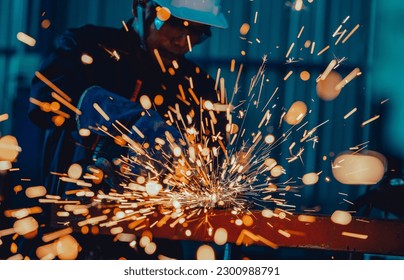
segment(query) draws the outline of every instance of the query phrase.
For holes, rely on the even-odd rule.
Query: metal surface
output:
[[[124,233],[134,233],[139,236],[146,230],[151,232],[154,238],[166,238],[174,240],[189,240],[209,242],[214,241],[215,232],[219,227],[227,230],[227,242],[234,243],[238,245],[257,245],[268,246],[274,249],[283,247],[294,248],[301,248],[363,253],[404,256],[404,222],[397,220],[378,220],[359,218],[355,218],[347,225],[334,224],[328,216],[287,215],[283,220],[278,217],[265,218],[260,211],[254,211],[247,215],[236,216],[225,210],[213,210],[206,213],[200,213],[187,218],[185,222],[179,218],[173,218],[169,215],[153,214],[145,216],[135,215],[118,222],[110,219],[101,221],[96,224],[87,224],[90,234],[111,234],[111,229],[121,227]],[[59,227],[68,225],[73,227],[77,231],[82,230],[77,225],[77,220],[84,220],[83,216],[72,216],[68,218],[58,218],[52,222]],[[93,209],[90,216],[86,216],[87,221],[90,217],[99,217],[107,213],[104,211]],[[180,217],[185,217],[190,214],[185,214]]]

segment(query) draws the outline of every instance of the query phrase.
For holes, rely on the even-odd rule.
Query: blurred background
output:
[[[321,172],[319,182],[313,186],[301,188],[297,211],[313,210],[323,214],[330,214],[336,209],[346,210],[352,205],[345,200],[354,201],[359,197],[374,192],[384,184],[389,187],[403,188],[402,164],[404,157],[404,131],[402,123],[404,112],[403,75],[402,71],[404,42],[404,2],[392,0],[289,0],[222,0],[222,9],[229,23],[229,29],[213,29],[211,38],[193,49],[189,55],[215,78],[220,68],[220,77],[224,78],[229,100],[232,95],[240,65],[244,65],[235,97],[236,101],[248,100],[249,89],[252,77],[256,74],[265,56],[267,57],[265,76],[260,99],[264,104],[272,100],[268,107],[273,109],[272,124],[266,127],[262,134],[282,135],[287,132],[288,126],[278,126],[281,115],[297,100],[305,102],[309,109],[307,130],[321,124],[315,134],[318,140],[305,143],[302,158],[291,163],[286,160],[292,142],[299,144],[300,137],[290,139],[276,150],[276,155],[290,177],[298,178],[309,172]],[[122,23],[131,17],[131,0],[62,0],[0,0],[0,115],[8,114],[8,119],[0,122],[0,136],[15,135],[22,150],[13,166],[20,169],[16,175],[1,179],[3,196],[8,192],[3,186],[21,184],[21,178],[29,178],[31,185],[38,184],[38,161],[43,133],[27,119],[30,82],[41,62],[54,48],[56,38],[68,28],[91,24],[122,28]],[[385,178],[376,186],[342,184],[334,178],[331,169],[333,161],[339,153],[357,147],[379,152],[387,159],[388,164]],[[333,58],[342,62],[336,70],[343,78],[358,66],[362,74],[346,85],[335,99],[327,101],[318,93],[316,80]],[[399,207],[387,198],[380,202],[372,201],[373,210],[362,213],[372,217],[392,219],[403,218],[404,198],[398,198]],[[263,115],[262,111],[249,109],[245,127],[250,134],[255,130]],[[34,46],[29,46],[16,39],[20,31],[37,40]],[[355,32],[345,42],[337,40],[343,30]],[[381,116],[368,124],[361,124],[375,116]],[[355,108],[355,113],[346,117]],[[14,202],[16,206],[24,202]]]

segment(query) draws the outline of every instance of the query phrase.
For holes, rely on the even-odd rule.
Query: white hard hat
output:
[[[152,0],[156,3],[161,6],[166,8],[170,11],[171,15],[178,18],[195,22],[211,26],[223,28],[227,28],[228,24],[224,16],[220,11],[220,0]]]

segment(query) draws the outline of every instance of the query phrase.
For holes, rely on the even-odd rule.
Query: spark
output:
[[[258,11],[256,11],[255,14],[254,20],[254,24],[258,23],[257,22],[258,16]]]
[[[126,32],[129,32],[129,29],[125,21],[123,20],[122,19],[122,24]]]
[[[302,26],[298,34],[297,38],[301,38],[300,37],[304,29],[304,26]]]
[[[72,228],[67,228],[65,229],[64,229],[50,233],[46,234],[43,235],[42,240],[47,243],[48,242],[55,240],[63,236],[65,236],[70,234],[74,231],[73,230]]]
[[[322,74],[320,76],[320,80],[325,80],[330,72],[332,71],[337,64],[338,63],[336,59],[333,59],[329,64]]]
[[[270,111],[268,110],[267,110],[258,126],[258,128],[262,128],[260,127],[265,123],[263,122],[267,122],[268,123],[271,117]]]
[[[218,68],[216,76],[214,90],[217,91],[218,89],[218,84],[220,80],[221,70],[221,68]]]
[[[186,100],[186,98],[184,90],[182,85],[180,83],[178,86],[179,91],[181,95],[181,99],[180,97],[181,100]]]
[[[131,134],[133,133],[124,125],[118,120],[115,120],[116,123],[127,132]]]
[[[269,99],[265,106],[263,107],[262,112],[264,111],[271,101],[279,89],[279,87],[276,87],[276,88]]]
[[[23,32],[18,32],[16,36],[18,40],[27,45],[31,47],[34,47],[36,44],[36,40],[32,37]]]
[[[9,115],[6,113],[1,115],[0,116],[0,122],[1,122],[5,121],[9,119]]]
[[[36,71],[35,74],[35,76],[43,82],[54,91],[64,98],[66,100],[69,102],[72,102],[72,99],[64,92],[52,82],[41,73],[42,72]]]
[[[294,41],[290,46],[285,56],[287,58],[288,58],[295,44]]]
[[[106,47],[101,44],[99,44],[100,47],[104,49],[104,51],[106,51],[110,56],[112,58],[116,61],[119,61],[121,57],[120,56],[120,55],[117,50],[113,49],[110,49]]]
[[[285,64],[297,63],[298,62],[304,60],[300,58],[296,59],[295,59],[292,57],[287,59]]]
[[[258,108],[259,103],[263,87],[263,85],[265,78],[265,74],[263,74],[261,79],[260,90],[259,88],[259,93],[256,103],[256,108]]]
[[[341,234],[341,235],[354,238],[361,239],[362,239],[366,240],[368,237],[368,235],[356,233],[349,232],[343,231]]]
[[[106,112],[96,103],[95,104],[94,102],[93,107],[106,121],[110,121],[110,118]]]
[[[225,97],[226,95],[225,80],[224,78],[220,78],[220,100],[219,100],[221,104],[225,104],[226,103],[226,99]],[[197,105],[200,105],[197,103],[196,101]]]
[[[234,60],[236,59],[232,59],[231,62],[230,68],[230,72],[234,72],[235,68],[236,61]]]
[[[339,30],[342,28],[342,23],[341,26],[340,24],[334,33],[333,33],[332,37],[334,37],[340,34]]]
[[[257,242],[259,241],[259,237],[254,234],[250,231],[243,229],[245,230],[242,230],[237,240],[236,239],[236,244],[239,245],[243,244],[245,237],[251,238],[253,241]]]
[[[57,199],[39,199],[38,202],[41,203],[45,203],[62,204],[78,204],[81,202],[77,200],[78,201],[71,200],[61,201]]]
[[[22,178],[19,180],[29,182],[32,180],[29,178]]]
[[[43,108],[46,108],[49,103],[43,102],[40,101],[32,97],[29,98],[30,103],[31,103],[38,106],[39,107],[43,110]],[[58,110],[53,111],[53,112],[67,119],[70,118],[70,115],[64,112],[59,110]]]
[[[293,72],[291,69],[285,76],[283,79],[285,82],[293,73]]]
[[[348,118],[357,111],[357,108],[354,108],[344,116],[344,119],[347,119]]]
[[[381,104],[382,104],[382,105],[390,100],[390,98],[388,98],[383,100],[379,103]]]
[[[285,237],[290,238],[291,236],[292,235],[288,232],[280,229],[279,228],[278,233],[284,236]]]
[[[104,215],[100,216],[89,218],[85,220],[78,222],[78,226],[82,227],[83,226],[89,224],[96,224],[100,222],[101,221],[107,220],[108,218],[108,216],[107,215]]]
[[[345,43],[354,33],[360,26],[360,24],[357,24],[351,31],[344,39],[342,42],[343,43]]]
[[[344,199],[343,200],[343,201],[348,203],[352,205],[354,205],[354,203],[348,200]]]
[[[196,104],[196,105],[200,105],[200,103],[198,97],[197,97],[195,92],[194,92],[192,88],[188,88],[188,92],[192,95],[191,96]]]
[[[262,241],[261,242],[269,247],[273,248],[274,249],[278,249],[279,247],[278,245],[271,241],[265,238],[260,235],[257,235],[258,241]]]
[[[356,145],[356,147],[361,147],[361,149],[364,149],[367,145],[367,143],[368,145],[370,141],[366,141],[362,143]]]
[[[64,99],[63,97],[59,95],[55,92],[52,92],[51,95],[52,97],[64,105],[78,115],[81,115],[82,113],[78,108],[72,105],[69,101]]]
[[[335,43],[335,45],[339,45],[338,44],[343,37],[347,31],[348,30],[344,29],[343,32],[339,33],[340,36],[338,38]]]
[[[0,238],[6,236],[14,234],[15,232],[14,228],[10,228],[8,229],[4,229],[0,230]]]
[[[351,147],[350,146],[349,150],[354,150],[358,152],[358,151],[362,150],[367,146],[360,148],[360,145],[355,145],[357,146]]]
[[[371,118],[366,121],[365,121],[360,125],[363,127],[368,124],[376,120],[381,116],[379,115],[377,115]]]
[[[144,134],[138,129],[140,128],[137,128],[134,124],[132,127],[135,132],[143,139],[145,138]]]
[[[293,6],[293,8],[297,11],[301,11],[304,6],[303,1],[304,0],[296,0],[296,1]]]
[[[188,45],[189,52],[192,52],[192,45],[191,40],[189,35],[186,36]]]
[[[84,54],[81,56],[81,60],[83,64],[89,65],[93,63],[93,59],[90,55],[86,54]]]
[[[168,72],[167,71],[165,67],[161,57],[158,50],[156,49],[153,50],[153,51],[156,58],[158,62],[162,72],[164,73]]]
[[[292,157],[287,158],[288,163],[290,163],[298,159],[300,159],[303,164],[303,161],[301,155],[303,154],[304,150],[304,148],[300,148],[297,154],[295,155],[294,156],[290,150]],[[295,143],[294,141],[293,143]]]
[[[328,45],[325,47],[317,53],[317,56],[319,56],[329,49],[330,46]]]
[[[315,43],[313,40],[310,53],[313,54],[314,52],[315,47]]]
[[[302,124],[299,128],[296,129],[296,131],[298,131],[308,124],[308,121],[306,121],[306,122]]]
[[[340,83],[339,83],[335,86],[335,90],[340,90],[344,87],[351,81],[358,76],[359,76],[363,73],[361,73],[359,68],[356,68],[350,72],[344,79],[342,79]]]
[[[349,60],[345,57],[340,58],[340,59],[334,56],[337,61],[337,64],[334,68],[335,70],[338,66],[339,67],[340,64],[345,61],[347,60]]]

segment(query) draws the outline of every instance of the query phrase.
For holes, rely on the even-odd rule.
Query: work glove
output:
[[[131,101],[115,94],[101,87],[93,86],[86,90],[82,95],[77,108],[82,112],[76,118],[78,129],[86,128],[99,135],[100,139],[95,150],[94,157],[95,165],[104,171],[105,174],[109,174],[109,184],[114,185],[118,184],[123,180],[115,177],[121,172],[136,175],[151,172],[155,175],[163,173],[173,157],[173,152],[174,147],[181,147],[184,143],[178,130],[174,127],[166,123],[156,111],[143,109],[139,103]],[[119,168],[124,161],[126,169]],[[111,173],[111,167],[116,170]],[[119,138],[122,141],[115,141]],[[123,141],[124,145],[120,145]],[[115,172],[116,176],[112,176]]]

